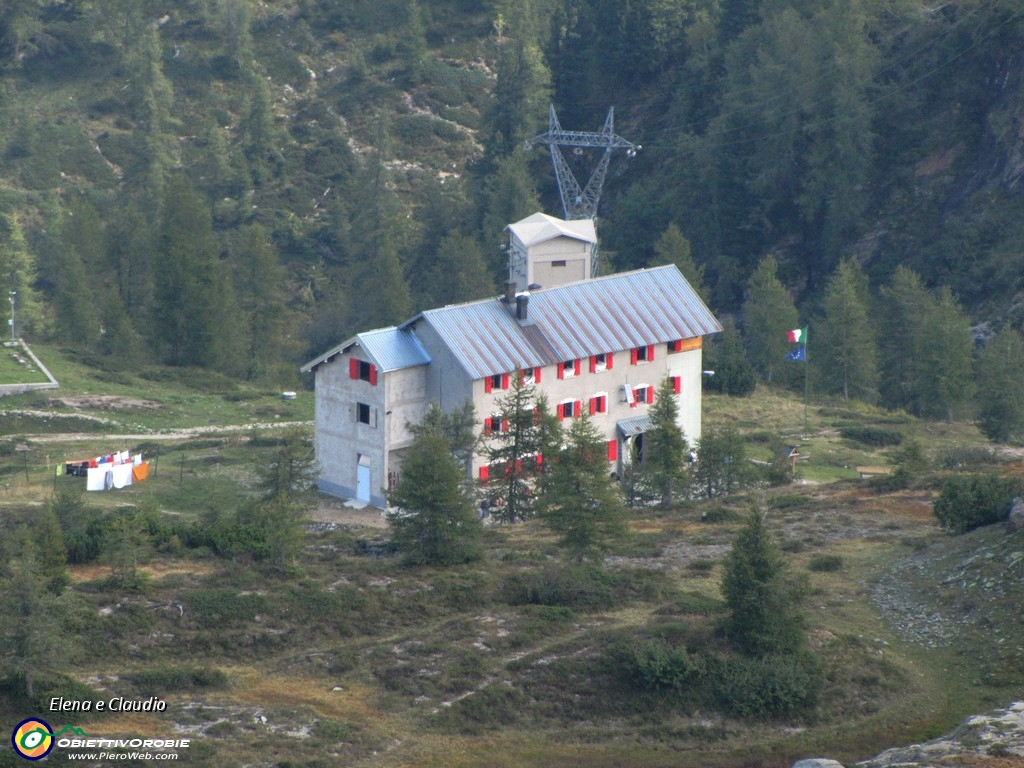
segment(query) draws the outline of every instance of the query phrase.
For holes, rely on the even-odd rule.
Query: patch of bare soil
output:
[[[327,496],[321,496],[316,507],[309,514],[310,519],[317,522],[330,523],[347,526],[377,528],[387,528],[387,522],[382,509],[369,505],[362,506],[355,502],[347,501]]]
[[[147,409],[155,410],[164,407],[160,402],[138,398],[110,395],[85,395],[83,396],[69,396],[49,399],[49,404],[53,406],[59,405],[79,409],[99,409],[114,410]]]

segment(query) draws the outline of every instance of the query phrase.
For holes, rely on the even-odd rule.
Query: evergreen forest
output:
[[[71,346],[85,362],[113,369],[158,363],[207,369],[282,386],[297,384],[298,365],[357,331],[403,321],[420,309],[496,294],[506,272],[504,226],[537,210],[562,216],[548,151],[526,142],[547,130],[550,104],[566,130],[598,131],[614,107],[615,131],[642,149],[613,157],[598,213],[603,272],[676,262],[728,327],[709,351],[719,389],[738,394],[759,381],[800,389],[809,370],[814,393],[871,401],[946,420],[977,416],[991,437],[1008,441],[1024,432],[1024,400],[1010,384],[1019,376],[1024,219],[1024,10],[1017,0],[965,0],[933,5],[912,0],[378,0],[252,2],[247,0],[13,0],[0,6],[0,278],[14,312],[12,335]],[[786,330],[809,327],[808,368],[784,362]],[[582,186],[601,157],[597,150],[581,149],[566,156]]]

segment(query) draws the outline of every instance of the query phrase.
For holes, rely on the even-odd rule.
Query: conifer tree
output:
[[[559,545],[565,549],[578,561],[600,556],[616,538],[624,535],[627,529],[625,511],[618,489],[609,472],[605,442],[587,415],[575,417],[569,429],[564,432],[567,445],[554,456],[545,457],[546,469],[540,487],[541,491],[537,507],[539,519],[559,536]]]
[[[267,232],[258,223],[244,228],[233,255],[235,279],[241,319],[239,336],[245,336],[245,376],[250,379],[259,379],[274,371],[278,363],[284,358],[288,328],[288,312],[284,289],[285,273]]]
[[[404,554],[407,562],[416,565],[449,565],[471,562],[482,557],[480,542],[482,529],[474,510],[471,496],[466,492],[463,471],[450,454],[448,441],[436,431],[429,430],[420,433],[409,450],[402,467],[401,478],[396,488],[389,495],[389,503],[394,509],[387,514],[394,542]]]
[[[689,446],[678,424],[678,404],[671,379],[665,378],[659,385],[654,403],[647,412],[653,426],[645,434],[645,458],[641,468],[649,476],[651,486],[659,493],[663,509],[671,508],[680,493],[684,493],[687,485]]]
[[[890,408],[902,408],[914,414],[921,414],[921,395],[925,373],[926,327],[925,321],[931,302],[928,292],[915,272],[901,266],[895,270],[889,282],[881,290],[881,300],[876,314],[886,332],[880,338],[880,388],[884,405]]]
[[[757,373],[748,360],[742,337],[731,315],[722,319],[723,332],[712,340],[708,350],[707,363],[714,374],[706,378],[704,383],[709,390],[737,397],[746,396],[755,390],[757,382]]]
[[[853,260],[843,260],[829,280],[823,302],[824,316],[815,333],[815,372],[828,393],[839,393],[844,401],[852,397],[869,402],[873,401],[877,391],[877,348],[875,334],[869,319],[869,303],[867,279]]]
[[[1024,435],[1024,341],[1018,331],[1008,325],[986,343],[978,358],[977,365],[979,416],[979,426],[988,438],[997,442],[1008,442]]]
[[[490,270],[484,260],[482,251],[476,240],[459,232],[452,232],[442,239],[433,258],[422,275],[419,305],[424,308],[441,306],[485,298],[496,293]]]
[[[675,264],[691,286],[706,303],[709,299],[709,292],[704,280],[704,267],[697,264],[693,256],[690,241],[684,237],[678,226],[673,221],[654,244],[655,257],[650,264],[655,265]]]
[[[165,196],[166,204],[161,219],[156,250],[157,258],[154,268],[154,306],[151,341],[163,351],[165,362],[174,365],[233,365],[238,361],[229,359],[227,346],[239,336],[237,320],[229,317],[235,304],[234,295],[219,262],[217,245],[214,239],[209,209],[201,200],[186,177],[176,174],[169,180]]]
[[[484,445],[483,454],[489,467],[489,476],[482,489],[486,505],[495,511],[495,517],[502,522],[513,523],[520,522],[532,516],[536,499],[536,480],[546,459],[543,450],[554,442],[549,432],[557,430],[557,423],[543,416],[533,387],[527,384],[517,371],[509,375],[509,390],[505,395],[497,399],[492,413],[484,414],[485,424],[482,439]]]
[[[48,498],[43,512],[33,527],[32,536],[35,547],[37,570],[46,590],[55,596],[60,596],[70,581],[67,569],[67,553],[62,530],[53,506],[53,500]]]
[[[467,399],[462,406],[447,412],[443,411],[437,403],[432,403],[420,424],[407,423],[406,427],[415,438],[430,431],[440,435],[447,441],[449,452],[469,481],[469,468],[472,457],[479,440],[474,406],[471,400]]]
[[[926,316],[923,388],[921,402],[926,405],[925,414],[944,416],[947,423],[953,423],[955,410],[970,400],[974,390],[972,353],[974,345],[966,315],[948,286],[942,286],[934,298]]]
[[[21,557],[12,563],[9,578],[0,583],[0,661],[7,674],[16,680],[24,696],[33,701],[37,691],[36,684],[47,675],[58,671],[66,658],[68,645],[64,640],[61,623],[64,613],[62,605],[45,587],[37,566],[34,547],[27,538],[22,547]]]
[[[777,262],[772,255],[762,260],[748,282],[748,297],[743,306],[744,318],[743,325],[749,360],[763,377],[766,383],[771,384],[775,372],[786,364],[785,358],[789,345],[786,339],[786,332],[798,327],[798,314],[790,295],[777,276]]]
[[[746,655],[757,657],[789,654],[803,649],[806,644],[805,618],[799,606],[805,591],[803,585],[788,574],[785,562],[759,512],[754,509],[734,543],[725,563],[721,590],[730,612],[722,625],[728,640]]]
[[[0,214],[0,285],[4,286],[6,295],[3,300],[10,298],[9,293],[14,291],[14,332],[17,337],[22,337],[26,333],[46,331],[46,326],[42,303],[34,287],[37,274],[36,259],[27,244],[18,217],[13,214]],[[10,319],[11,304],[4,308],[4,314]],[[11,325],[5,323],[7,333],[11,333]]]

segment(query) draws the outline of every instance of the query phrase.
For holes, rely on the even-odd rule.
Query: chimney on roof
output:
[[[528,320],[528,312],[529,294],[522,294],[516,297],[516,315],[518,320],[522,322]]]
[[[504,285],[505,291],[503,302],[507,304],[511,304],[515,301],[517,284],[515,281],[506,281]]]

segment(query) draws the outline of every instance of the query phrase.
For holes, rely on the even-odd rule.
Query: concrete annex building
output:
[[[592,220],[565,221],[538,213],[509,226],[510,279],[504,295],[421,312],[399,326],[361,332],[304,365],[301,371],[314,371],[316,405],[315,444],[321,475],[317,485],[326,493],[385,506],[387,490],[399,479],[404,452],[413,442],[405,424],[420,422],[432,402],[449,411],[472,400],[482,431],[514,374],[544,391],[562,421],[588,413],[596,427],[606,435],[609,471],[619,471],[650,426],[647,410],[662,379],[670,376],[678,403],[679,424],[691,444],[701,435],[702,338],[723,328],[674,265],[591,278],[590,257],[596,238]],[[488,469],[478,455],[470,468],[475,477],[487,477]]]

